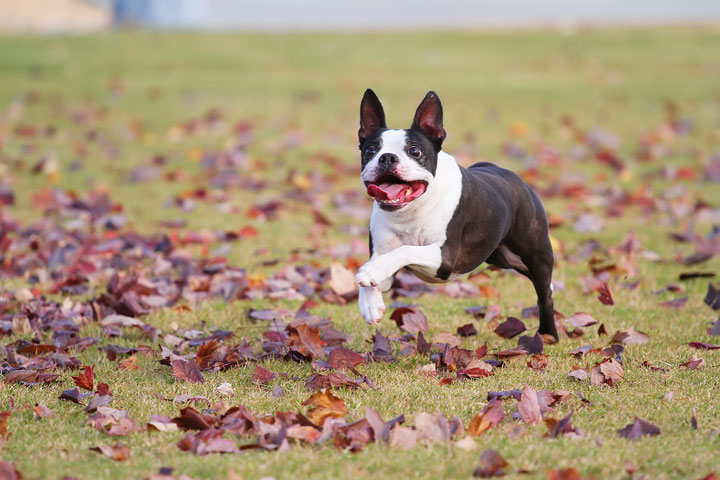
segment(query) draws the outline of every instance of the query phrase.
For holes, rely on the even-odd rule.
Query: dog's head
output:
[[[368,88],[363,97],[360,110],[360,128],[358,133],[361,153],[361,178],[368,194],[374,198],[380,208],[389,211],[400,210],[422,196],[433,185],[437,166],[437,157],[446,135],[443,125],[442,105],[436,93],[432,91],[428,92],[418,107],[410,129],[399,130],[387,129],[384,111],[378,98],[372,90]]]

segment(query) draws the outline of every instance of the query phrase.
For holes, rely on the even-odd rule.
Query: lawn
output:
[[[484,451],[494,449],[508,461],[507,478],[553,478],[545,471],[573,467],[585,478],[700,479],[720,468],[720,350],[693,349],[690,342],[720,343],[708,330],[719,315],[703,301],[720,268],[720,30],[707,27],[558,31],[377,33],[369,34],[213,35],[129,32],[93,36],[3,37],[0,41],[0,364],[0,411],[10,411],[5,432],[0,428],[0,456],[28,478],[145,478],[165,467],[194,478],[346,478],[470,478]],[[488,376],[460,381],[452,368],[425,376],[419,369],[434,362],[458,327],[472,322],[478,335],[461,337],[460,347],[474,351],[486,343],[489,356],[518,344],[493,332],[506,316],[521,318],[532,337],[538,321],[525,309],[535,303],[531,282],[509,272],[487,270],[449,288],[397,301],[415,304],[428,318],[427,339],[436,345],[430,354],[414,352],[416,341],[386,316],[378,330],[391,340],[394,362],[364,360],[349,377],[367,376],[373,384],[331,390],[347,405],[347,423],[363,419],[369,406],[387,420],[405,414],[404,427],[417,426],[420,412],[457,417],[464,428],[488,405],[488,392],[522,389],[571,392],[544,417],[559,419],[570,413],[580,435],[548,436],[548,426],[512,418],[519,401],[503,399],[504,420],[458,447],[467,433],[405,450],[377,440],[352,453],[336,444],[291,440],[278,449],[248,449],[237,453],[198,455],[177,448],[186,431],[146,431],[151,415],[177,417],[186,405],[215,416],[240,403],[259,416],[282,411],[308,413],[306,379],[324,366],[318,361],[332,345],[302,361],[261,354],[274,323],[249,313],[266,310],[293,326],[327,319],[348,337],[346,348],[372,354],[374,329],[363,322],[352,299],[346,304],[328,289],[326,270],[333,262],[352,270],[366,261],[367,216],[372,205],[359,185],[358,104],[366,87],[372,87],[384,103],[390,126],[408,128],[416,105],[429,89],[437,91],[445,106],[446,149],[465,165],[485,159],[520,172],[541,196],[551,219],[555,253],[555,307],[565,317],[584,311],[598,322],[543,348],[548,364],[541,372],[527,367],[527,356],[506,360]],[[57,397],[74,386],[79,364],[93,366],[97,381],[109,385],[113,408],[123,410],[143,430],[114,437],[90,426],[83,406]],[[203,384],[173,377],[171,367],[160,363],[161,345],[194,364],[198,338],[221,329],[234,335],[221,338],[219,351],[246,342],[249,354],[228,368],[206,365]],[[583,346],[606,348],[616,332],[633,328],[647,334],[646,343],[626,342],[620,358],[625,376],[611,387],[573,378],[568,372],[593,367],[605,358],[598,350],[577,357],[568,353]],[[134,282],[142,306],[129,313],[107,299],[124,280]],[[659,427],[661,434],[631,441],[617,433],[637,416]],[[130,447],[130,460],[116,462],[88,449],[120,442]],[[116,313],[135,315],[146,328],[105,327],[99,322]],[[17,370],[60,375],[49,383],[8,381]],[[51,345],[79,361],[66,369],[36,345]],[[110,359],[106,351],[109,344],[142,349]],[[607,282],[615,304],[599,302],[596,287]],[[258,364],[278,375],[266,382],[254,378]],[[256,436],[224,435],[238,446],[254,443]],[[496,313],[478,319],[464,310],[474,305]],[[222,296],[237,277],[243,293]],[[45,419],[32,410],[39,403],[55,413]],[[695,354],[705,362],[695,369],[683,365]],[[311,317],[294,316],[307,299]],[[137,369],[118,367],[128,357],[137,359]],[[188,403],[172,402],[179,395],[205,398]],[[293,284],[294,266],[309,276]],[[217,389],[227,381],[235,392],[228,396]],[[66,343],[88,338],[86,348]],[[681,279],[688,272],[706,276]]]

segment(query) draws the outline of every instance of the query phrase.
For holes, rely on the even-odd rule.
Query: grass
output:
[[[541,142],[566,155],[575,144],[558,120],[569,115],[583,130],[597,125],[618,135],[629,173],[622,175],[592,161],[570,163],[571,172],[542,165],[538,185],[545,188],[568,173],[583,173],[589,185],[631,191],[646,183],[656,197],[679,185],[690,199],[702,199],[718,208],[720,187],[702,180],[667,180],[656,175],[662,166],[687,166],[698,171],[718,146],[720,118],[720,38],[716,29],[593,29],[572,34],[546,31],[373,34],[203,35],[132,32],[83,37],[0,37],[0,137],[0,182],[11,184],[18,201],[7,213],[27,224],[41,214],[31,205],[32,194],[52,183],[70,190],[107,189],[128,215],[128,228],[154,233],[160,220],[186,219],[185,232],[255,226],[260,235],[233,245],[228,260],[264,276],[280,268],[259,266],[260,261],[278,257],[283,265],[293,249],[318,246],[322,254],[304,259],[328,265],[327,247],[353,240],[341,227],[364,222],[340,214],[330,202],[334,193],[359,187],[356,175],[341,173],[357,164],[357,110],[362,91],[370,85],[380,95],[392,126],[408,126],[414,108],[427,90],[436,89],[445,104],[446,149],[461,159],[490,160],[520,171],[525,163],[502,156],[500,146],[511,138],[532,153]],[[521,478],[544,478],[547,468],[572,467],[601,479],[627,478],[625,462],[630,460],[647,479],[700,478],[716,469],[720,422],[718,352],[699,352],[708,365],[693,372],[678,366],[694,352],[686,343],[697,340],[713,342],[704,329],[715,318],[702,301],[708,281],[682,282],[690,301],[679,311],[658,306],[674,295],[653,293],[689,270],[720,271],[720,257],[694,268],[672,261],[657,263],[639,259],[638,290],[614,289],[616,305],[608,308],[582,292],[580,278],[591,274],[586,265],[560,253],[555,275],[567,288],[555,294],[556,308],[566,314],[585,310],[607,325],[609,332],[633,326],[650,334],[649,344],[625,348],[625,379],[610,390],[578,383],[566,375],[579,362],[566,352],[585,344],[605,345],[593,332],[546,348],[550,368],[539,374],[514,361],[493,377],[445,386],[416,372],[427,358],[405,358],[396,363],[362,365],[362,370],[377,384],[378,390],[341,391],[352,420],[362,417],[368,405],[387,417],[424,411],[457,415],[465,424],[486,405],[486,392],[531,386],[537,389],[581,391],[596,405],[585,408],[576,398],[559,408],[563,414],[574,408],[574,424],[586,433],[580,440],[544,439],[545,427],[528,428],[526,435],[509,439],[510,419],[479,438],[476,452],[438,445],[401,452],[374,444],[353,455],[328,447],[293,446],[290,451],[196,457],[175,447],[182,434],[140,433],[120,439],[132,449],[132,460],[117,464],[87,450],[113,441],[85,424],[85,414],[76,405],[56,399],[61,389],[73,385],[67,374],[62,384],[46,388],[0,387],[0,411],[16,405],[8,427],[12,435],[0,454],[27,477],[127,478],[148,476],[164,465],[196,478],[225,478],[231,469],[249,480],[269,475],[279,478],[469,477],[486,447],[498,450],[514,467],[532,470]],[[215,387],[229,381],[236,391],[231,403],[242,403],[253,411],[300,410],[309,393],[292,376],[307,377],[312,371],[307,364],[269,363],[266,367],[289,374],[267,388],[251,383],[253,364],[208,376],[203,386],[175,381],[167,368],[141,356],[138,371],[120,371],[94,347],[79,354],[115,392],[114,404],[142,424],[153,414],[176,415],[177,407],[152,396],[188,393],[219,400]],[[197,160],[202,151],[216,151],[230,142],[232,125],[238,121],[251,122],[255,137],[247,152],[258,164],[252,173],[269,183],[263,192],[229,191],[230,213],[220,213],[212,203],[197,202],[196,210],[186,213],[168,202],[176,195],[207,184]],[[670,242],[667,235],[694,221],[697,233],[707,234],[713,223],[662,211],[647,215],[631,206],[595,235],[575,232],[569,222],[551,232],[571,254],[592,236],[604,246],[616,245],[633,229],[644,247],[669,260],[692,253],[691,245]],[[492,274],[499,299],[456,299],[426,295],[417,301],[430,320],[429,337],[469,322],[465,306],[496,303],[505,315],[516,315],[534,301],[530,282],[516,276]],[[245,215],[248,206],[283,194],[289,171],[338,173],[328,192],[318,194],[318,206],[336,222],[323,238],[315,234],[308,205],[292,204],[274,221],[253,220]],[[201,328],[202,323],[232,330],[253,340],[260,334],[244,317],[246,307],[298,306],[298,302],[208,302],[183,313],[171,310],[153,313],[144,320],[168,332],[173,321],[183,328]],[[660,162],[643,163],[633,160],[639,137],[664,123],[666,103],[672,100],[695,127],[690,135],[662,141],[671,153]],[[337,329],[353,334],[350,346],[363,352],[371,332],[353,306],[320,305],[314,312],[333,319]],[[127,182],[130,171],[157,153],[168,157],[164,171],[183,172],[180,181]],[[571,219],[584,210],[603,216],[600,194],[586,204],[556,197],[545,200],[548,212]],[[203,115],[210,107],[222,110],[225,125],[176,139],[174,126]],[[661,427],[661,435],[631,443],[615,434],[637,415]],[[464,342],[467,347],[487,342],[491,350],[515,346],[514,340],[502,340],[480,321],[480,335]],[[18,124],[56,127],[54,137],[20,138],[12,132]],[[30,173],[31,165],[50,154],[60,163],[57,177]],[[56,412],[55,417],[38,421],[27,407],[40,402]],[[27,279],[0,279],[0,289],[26,287]],[[131,346],[146,340],[129,334],[116,342]],[[640,366],[644,360],[669,369],[660,374]],[[270,390],[278,382],[286,396],[273,401]],[[384,334],[397,332],[393,322],[380,324]],[[99,327],[89,325],[82,334],[101,335]],[[689,428],[694,408],[699,429]],[[86,140],[93,130],[103,142]],[[662,400],[667,391],[674,391],[674,401]],[[14,107],[22,110],[18,118],[8,114]]]

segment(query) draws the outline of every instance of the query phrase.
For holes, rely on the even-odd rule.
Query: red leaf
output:
[[[395,309],[391,315],[390,318],[395,321],[398,327],[412,335],[416,335],[420,332],[425,333],[428,327],[428,322],[426,316],[419,308],[412,306],[403,306]]]
[[[74,381],[75,385],[86,390],[90,391],[94,391],[94,381],[95,375],[93,366],[83,365],[83,372],[72,378]]]
[[[90,450],[101,454],[113,460],[118,461],[127,461],[130,457],[130,450],[128,446],[124,444],[118,444],[111,446],[103,446],[91,447]]]
[[[696,342],[691,342],[690,341],[689,346],[696,349],[709,350],[716,350],[720,349],[720,345],[717,345],[704,342],[700,342],[694,341]]]
[[[325,356],[322,348],[325,343],[321,340],[318,327],[312,327],[305,324],[301,324],[296,327],[301,341],[314,358],[318,358],[322,359]]]
[[[218,347],[218,339],[214,337],[211,341],[202,343],[199,348],[196,357],[196,363],[198,367],[202,370],[206,369],[210,366],[210,362],[214,354]]]

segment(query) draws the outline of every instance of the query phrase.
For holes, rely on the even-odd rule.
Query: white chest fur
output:
[[[441,151],[438,155],[435,177],[429,184],[425,193],[406,207],[396,212],[387,212],[374,205],[370,223],[370,229],[373,241],[373,256],[389,252],[403,245],[423,246],[436,244],[440,246],[444,243],[447,235],[447,227],[459,203],[462,187],[462,174],[454,158]]]

